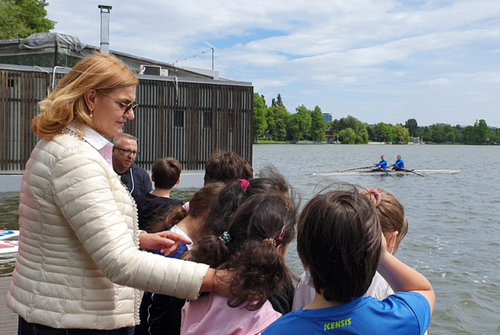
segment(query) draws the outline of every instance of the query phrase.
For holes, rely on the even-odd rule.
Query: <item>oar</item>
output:
[[[418,176],[425,177],[423,174],[421,174],[414,172],[413,168],[412,170],[408,170],[408,169],[405,171],[410,172]]]
[[[362,167],[352,168],[341,170],[335,171],[338,172],[342,172],[356,170],[362,169],[373,168],[373,166],[368,166],[366,167]]]
[[[387,176],[394,177],[388,172],[390,171],[384,170],[381,171],[385,172],[385,175]]]

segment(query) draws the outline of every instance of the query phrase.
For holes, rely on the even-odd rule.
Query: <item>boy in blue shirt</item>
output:
[[[298,223],[297,248],[304,267],[310,271],[316,293],[314,300],[303,308],[285,315],[274,323],[265,331],[263,335],[284,334],[385,334],[424,334],[429,325],[435,302],[435,295],[431,285],[425,277],[393,256],[388,251],[374,206],[354,188],[350,190],[332,191],[316,195],[303,210]],[[381,301],[371,297],[364,296],[377,270],[385,279],[396,293]]]

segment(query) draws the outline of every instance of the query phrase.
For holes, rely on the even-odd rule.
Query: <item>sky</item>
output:
[[[500,0],[255,0],[251,1],[233,0],[108,0],[104,1],[46,0],[49,19],[57,22],[53,31],[78,37],[82,43],[100,46],[100,12],[98,5],[111,5],[110,20],[110,49],[181,66],[212,69],[212,47],[214,68],[222,78],[253,83],[254,92],[264,95],[268,106],[279,93],[289,112],[294,113],[296,108],[302,105],[311,110],[317,106],[337,119],[351,115],[372,125],[381,122],[397,124],[414,117],[420,127],[439,123],[467,126],[483,118],[491,127],[500,127]]]

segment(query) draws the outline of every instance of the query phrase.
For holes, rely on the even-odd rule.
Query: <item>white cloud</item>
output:
[[[274,1],[186,0],[181,1],[145,0],[111,0],[105,3],[111,5],[110,49],[168,62],[180,61],[179,65],[211,68],[211,52],[192,57],[214,46],[215,52],[215,68],[224,78],[253,82],[256,90],[270,99],[280,93],[289,110],[303,104],[311,108],[317,105],[339,117],[349,114],[369,123],[383,122],[396,123],[414,117],[422,124],[441,122],[453,124],[476,118],[470,111],[478,111],[490,125],[500,126],[497,92],[500,88],[500,62],[498,58],[500,4],[499,0],[453,0],[401,1],[391,0],[278,0]],[[58,22],[55,31],[77,36],[84,43],[98,46],[100,16],[97,2],[81,1],[49,0],[48,18]]]
[[[423,85],[436,86],[449,86],[451,85],[451,81],[447,78],[436,78],[438,79],[430,80],[426,81],[422,83]]]

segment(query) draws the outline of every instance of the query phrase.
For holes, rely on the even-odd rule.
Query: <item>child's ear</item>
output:
[[[277,249],[278,254],[282,255],[281,254],[282,250],[282,248],[283,250],[282,245],[278,245],[276,249]]]
[[[151,177],[152,182],[155,182],[155,177],[153,174]]]
[[[390,253],[394,255],[397,250],[398,245],[397,236],[399,235],[399,231],[392,231],[388,236],[386,240],[387,240],[387,248]]]
[[[181,179],[180,177],[179,177],[175,185],[178,185],[180,183]]]
[[[284,258],[286,258],[286,257],[288,250],[288,245],[284,246],[285,245],[281,244],[276,247],[276,252]]]

